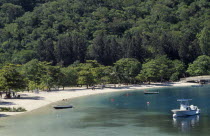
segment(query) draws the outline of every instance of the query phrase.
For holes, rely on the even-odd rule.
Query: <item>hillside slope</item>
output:
[[[187,64],[193,61],[201,54],[210,55],[210,4],[209,0],[122,0],[18,0],[12,1],[4,0],[0,0],[0,64],[8,63],[23,64],[35,58],[41,61],[45,61],[52,62],[53,65],[62,65],[67,66],[78,60],[78,61],[83,62],[88,59],[95,59],[100,63],[106,65],[111,65],[121,58],[135,58],[142,62],[149,58],[153,58],[158,55],[166,55],[171,59],[178,59]]]

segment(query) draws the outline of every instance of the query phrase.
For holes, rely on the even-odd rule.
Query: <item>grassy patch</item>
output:
[[[0,112],[24,112],[27,110],[25,108],[19,107],[18,108],[12,107],[13,108],[9,107],[0,107]]]

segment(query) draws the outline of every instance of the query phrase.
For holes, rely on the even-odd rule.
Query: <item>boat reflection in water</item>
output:
[[[194,127],[199,125],[199,115],[195,115],[193,116],[183,117],[179,117],[173,118],[173,123],[174,127],[176,127],[182,131],[183,132],[189,132],[193,127],[194,129]]]

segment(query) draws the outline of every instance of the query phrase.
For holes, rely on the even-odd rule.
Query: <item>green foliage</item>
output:
[[[172,75],[170,76],[170,80],[173,81],[178,81],[181,76],[182,78],[184,74],[186,69],[185,66],[186,65],[182,62],[178,60],[174,60],[172,63],[172,66],[171,71]]]
[[[119,60],[114,64],[114,68],[119,81],[119,82],[124,83],[131,83],[135,82],[133,81],[134,77],[136,77],[139,73],[141,69],[141,65],[139,61],[135,59],[131,58],[124,58]]]
[[[210,55],[209,32],[209,18],[210,8],[209,1],[205,0],[134,0],[67,0],[0,0],[0,64],[2,66],[8,63],[22,64],[21,74],[26,77],[25,81],[30,89],[41,88],[49,88],[55,85],[60,85],[65,86],[78,83],[90,85],[95,84],[124,82],[125,83],[134,83],[136,79],[144,81],[158,81],[171,80],[175,81],[185,74],[185,65],[193,62],[199,55]],[[199,75],[208,74],[208,67],[204,64],[200,64],[201,67],[192,65],[188,68],[189,75]],[[74,63],[70,68],[64,68],[54,67],[55,65],[66,67]],[[140,63],[144,65],[140,73],[141,68]],[[45,62],[50,62],[51,66]],[[114,66],[114,68],[104,66]],[[125,58],[134,58],[132,59],[123,59]]]
[[[209,75],[210,73],[210,57],[205,55],[201,55],[203,56],[199,56],[192,64],[190,64],[187,70],[187,74],[188,73],[192,76],[205,75]]]
[[[25,64],[21,67],[21,73],[28,79],[26,80],[32,81],[34,82],[31,82],[31,84],[35,84],[37,88],[40,83],[41,85],[41,81],[43,74],[44,76],[45,70],[45,64],[35,59],[33,60],[32,60]]]
[[[75,67],[72,67],[71,66],[67,67],[61,68],[61,72],[59,78],[58,84],[62,86],[63,86],[64,89],[65,86],[76,85],[77,83],[78,73]]]
[[[82,34],[78,32],[73,31],[71,34],[60,35],[57,43],[56,44],[54,49],[56,62],[60,65],[68,66],[68,65],[73,63],[76,59],[77,60],[81,62],[84,62],[85,60],[85,54],[87,46],[87,42],[86,37]],[[40,54],[40,57],[44,55]],[[42,49],[45,50],[45,48]]]
[[[95,60],[86,60],[86,62],[84,63],[79,63],[77,66],[78,70],[82,70],[80,69],[84,70],[88,70],[92,68],[100,67],[102,65]]]
[[[76,69],[77,69],[78,73],[78,77],[77,82],[78,84],[87,85],[87,87],[88,89],[88,86],[93,85],[97,82],[98,82],[94,75],[94,74],[97,75],[94,72],[95,69],[101,66],[97,61],[93,60],[87,60],[86,63],[79,63]]]
[[[2,69],[0,69],[0,87],[2,90],[9,91],[12,89],[13,91],[17,91],[25,88],[26,87],[26,83],[23,76],[16,70],[16,66],[14,65],[6,65],[5,67],[4,65]]]
[[[11,3],[17,5],[18,5],[24,8],[25,11],[29,11],[33,10],[34,7],[39,5],[40,4],[51,1],[54,1],[52,0],[26,0],[28,1],[24,0],[0,0],[0,5],[4,4],[4,3],[8,4],[6,3]]]
[[[49,65],[45,65],[45,72],[42,76],[41,81],[41,85],[44,87],[48,88],[48,90],[51,90],[52,87],[57,86],[58,86],[59,82],[59,80],[61,77],[60,67],[51,66]]]
[[[93,76],[94,74],[95,83],[100,84],[104,84],[111,83],[111,74],[113,70],[113,68],[109,66],[101,66],[99,67],[93,68],[92,70]]]
[[[1,63],[6,63],[8,62],[24,64],[33,59],[50,62],[54,65],[67,66],[77,61],[84,62],[89,59],[93,59],[104,65],[112,65],[118,60],[122,58],[134,58],[143,63],[145,60],[154,58],[160,55],[166,55],[173,60],[178,59],[187,64],[192,62],[201,54],[209,55],[209,24],[209,2],[206,0],[179,1],[149,0],[145,1],[129,0],[122,1],[116,0],[96,0],[98,1],[88,0],[5,0],[0,0],[0,49]]]
[[[25,112],[27,110],[24,108],[20,107],[16,108],[14,106],[13,108],[7,107],[0,107],[0,112]]]
[[[178,81],[179,79],[179,74],[180,73],[176,72],[172,74],[170,78],[171,81]]]
[[[21,51],[14,53],[12,57],[12,63],[15,64],[24,64],[28,62],[34,58],[35,54],[33,50],[21,50]]]
[[[94,34],[96,34],[96,36],[93,40],[93,42],[91,46],[89,48],[89,55],[94,58],[100,63],[102,63],[106,65],[108,65],[112,64],[118,60],[119,57],[120,59],[120,53],[119,46],[120,46],[117,40],[116,36],[108,36],[103,30],[102,32],[98,31]]]
[[[152,60],[142,65],[142,70],[138,76],[136,78],[141,81],[157,81],[159,77],[159,72],[158,67],[159,69],[159,64],[154,60]]]
[[[78,81],[78,84],[87,85],[87,89],[88,87],[89,86],[95,84],[94,77],[91,71],[82,70],[77,74],[79,75],[78,79],[77,83]]]
[[[200,34],[198,36],[199,39],[199,43],[201,50],[204,55],[210,55],[210,24],[208,27],[204,27]],[[210,21],[209,19],[208,23]]]
[[[22,16],[24,12],[21,6],[10,4],[12,3],[4,3],[4,4],[0,6],[0,28],[4,26],[6,24],[12,23],[16,18]]]
[[[170,80],[174,81],[178,80],[182,73],[183,74],[185,70],[185,68],[184,64],[180,61],[176,60],[172,61],[165,56],[161,56],[154,59],[150,60],[142,65],[142,69],[140,73],[136,78],[141,81],[159,81]]]
[[[61,77],[60,67],[53,66],[49,65],[50,63],[45,62],[41,62],[35,59],[27,63],[22,66],[20,70],[21,72],[26,78],[28,82],[28,85],[29,89],[42,88],[40,89],[48,88],[50,91],[50,88],[54,87],[54,86],[59,84],[59,80]]]

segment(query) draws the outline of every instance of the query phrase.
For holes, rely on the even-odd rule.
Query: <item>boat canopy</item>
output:
[[[193,99],[191,99],[177,99],[177,101],[189,101]]]

